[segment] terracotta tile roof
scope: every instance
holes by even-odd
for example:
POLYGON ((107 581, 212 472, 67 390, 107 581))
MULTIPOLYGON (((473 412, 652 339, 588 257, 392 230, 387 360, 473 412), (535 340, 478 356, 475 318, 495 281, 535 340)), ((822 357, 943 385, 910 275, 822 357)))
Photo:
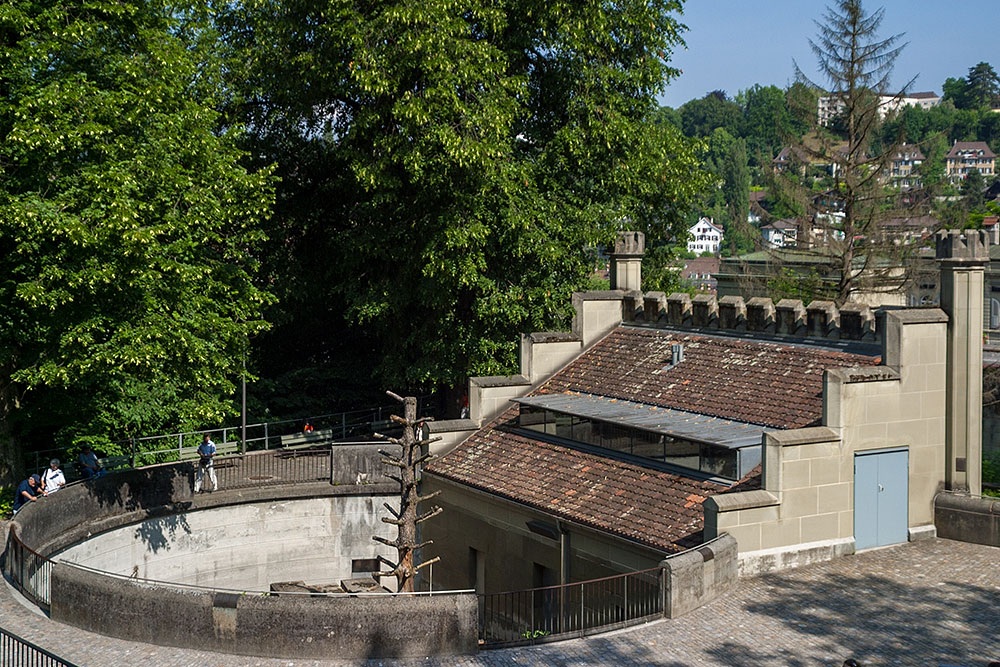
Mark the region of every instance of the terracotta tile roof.
POLYGON ((945 158, 956 158, 961 157, 965 154, 970 153, 978 153, 983 157, 988 158, 996 156, 985 141, 973 141, 969 142, 963 141, 956 141, 953 145, 952 149, 946 154, 945 158))
MULTIPOLYGON (((504 424, 517 416, 518 410, 515 406, 494 422, 476 433, 454 450, 429 466, 426 472, 530 506, 549 514, 630 539, 667 552, 678 552, 702 543, 703 517, 702 502, 708 497, 727 490, 726 486, 653 469, 535 439, 509 430, 504 424)), ((759 485, 758 469, 741 482, 740 491, 759 485)))
POLYGON ((669 330, 636 328, 624 326, 616 329, 540 387, 538 393, 584 392, 779 428, 798 428, 818 424, 822 415, 822 376, 826 368, 877 365, 879 358, 826 348, 768 342, 669 330), (683 344, 684 361, 669 368, 673 343, 683 344))
MULTIPOLYGON (((833 350, 662 330, 619 327, 542 386, 536 393, 581 391, 790 429, 815 423, 820 419, 822 370, 832 367, 876 364, 878 358, 833 350), (664 370, 672 342, 684 343, 684 361, 669 370, 664 370)), ((748 490, 760 487, 760 465, 732 487, 656 469, 537 439, 527 432, 514 432, 509 424, 520 412, 516 405, 427 468, 426 472, 569 520, 668 552, 677 552, 703 543, 703 500, 712 495, 748 490)))
POLYGON ((687 280, 705 274, 713 274, 718 273, 721 259, 717 257, 700 257, 695 259, 685 260, 681 273, 681 280, 687 280))

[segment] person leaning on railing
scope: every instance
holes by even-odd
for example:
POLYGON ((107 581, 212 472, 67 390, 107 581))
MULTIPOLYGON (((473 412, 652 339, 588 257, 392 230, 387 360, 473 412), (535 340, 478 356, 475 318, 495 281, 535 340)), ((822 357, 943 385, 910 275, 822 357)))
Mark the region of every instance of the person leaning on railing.
POLYGON ((16 491, 13 507, 13 513, 16 514, 23 506, 29 502, 35 501, 41 496, 47 495, 45 491, 41 488, 41 479, 39 475, 34 474, 20 483, 16 491))
POLYGON ((42 476, 42 488, 46 494, 54 493, 64 486, 66 482, 64 474, 60 467, 60 461, 54 457, 50 462, 50 467, 45 470, 42 476))

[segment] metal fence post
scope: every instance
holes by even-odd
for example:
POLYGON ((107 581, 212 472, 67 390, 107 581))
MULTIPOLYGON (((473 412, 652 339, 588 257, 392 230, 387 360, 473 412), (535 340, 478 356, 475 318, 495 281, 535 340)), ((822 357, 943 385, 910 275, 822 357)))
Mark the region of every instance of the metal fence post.
POLYGON ((136 440, 133 436, 131 439, 130 437, 131 443, 131 468, 135 469, 136 465, 135 459, 136 457, 136 440))
POLYGON ((266 421, 264 424, 264 442, 265 446, 264 448, 266 451, 269 447, 268 424, 266 421))
POLYGON ((623 581, 624 587, 624 604, 625 618, 622 620, 629 620, 630 614, 628 598, 628 594, 630 577, 626 576, 623 581))

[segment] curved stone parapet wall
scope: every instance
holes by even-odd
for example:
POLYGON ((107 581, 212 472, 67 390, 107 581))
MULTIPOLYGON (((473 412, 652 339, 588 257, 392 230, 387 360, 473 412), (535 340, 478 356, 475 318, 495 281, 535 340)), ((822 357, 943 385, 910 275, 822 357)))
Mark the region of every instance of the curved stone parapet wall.
MULTIPOLYGON (((477 601, 474 593, 425 596, 330 597, 276 596, 257 593, 240 595, 126 578, 137 565, 144 573, 190 570, 194 583, 204 583, 210 576, 194 564, 200 557, 221 566, 229 559, 242 562, 225 575, 232 583, 240 571, 264 579, 313 579, 313 575, 294 576, 296 572, 313 572, 316 561, 294 563, 311 548, 317 554, 338 539, 359 546, 361 534, 377 522, 385 530, 377 515, 361 515, 399 497, 397 487, 372 474, 366 484, 315 482, 232 489, 194 496, 192 492, 194 466, 189 462, 120 472, 86 483, 69 485, 59 493, 24 507, 10 527, 28 547, 55 560, 51 578, 51 618, 103 634, 137 641, 242 654, 287 658, 318 657, 333 658, 402 657, 472 653, 477 650, 477 601), (65 556, 104 569, 111 566, 119 575, 96 572, 63 561, 65 556), (274 532, 284 533, 280 540, 261 548, 274 532)), ((340 567, 350 568, 350 559, 372 555, 354 554, 351 547, 340 552, 340 567)), ((366 454, 379 467, 377 445, 366 454)), ((377 545, 366 536, 375 554, 377 545)), ((165 574, 163 578, 185 580, 165 574)))
POLYGON ((990 497, 977 497, 951 493, 941 493, 936 496, 934 503, 934 521, 938 537, 993 546, 1000 547, 1000 498, 990 497))
POLYGON ((58 564, 52 569, 52 618, 103 634, 136 641, 247 655, 287 658, 325 658, 352 659, 463 654, 477 651, 477 602, 475 594, 450 594, 429 596, 327 597, 240 595, 151 586, 138 581, 101 575, 66 564, 58 564))

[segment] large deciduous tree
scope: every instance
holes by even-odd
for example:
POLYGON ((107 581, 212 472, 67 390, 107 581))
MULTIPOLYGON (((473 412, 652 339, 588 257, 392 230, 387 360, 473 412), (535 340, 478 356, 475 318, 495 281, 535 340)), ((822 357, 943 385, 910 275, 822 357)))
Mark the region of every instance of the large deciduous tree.
POLYGON ((213 40, 205 8, 196 4, 97 0, 85 3, 12 0, 0 12, 0 287, 0 406, 7 468, 17 461, 10 439, 18 437, 25 446, 52 446, 50 435, 64 442, 83 435, 118 438, 214 421, 231 409, 233 382, 241 366, 248 336, 262 329, 261 308, 269 298, 253 280, 261 224, 273 197, 268 173, 249 173, 240 165, 233 132, 220 129, 216 108, 221 89, 220 68, 208 49, 213 40), (31 428, 24 427, 19 414, 31 415, 31 428))
POLYGON ((277 160, 282 179, 269 256, 286 312, 325 311, 316 335, 342 338, 342 315, 375 359, 372 371, 385 383, 411 387, 460 386, 468 375, 508 372, 514 368, 518 332, 566 324, 570 291, 582 285, 594 267, 586 248, 609 242, 622 225, 634 226, 655 240, 679 233, 684 212, 701 183, 695 146, 668 123, 650 123, 656 96, 676 71, 668 65, 672 49, 681 42, 677 1, 401 0, 361 4, 344 0, 264 0, 235 7, 227 22, 227 40, 234 50, 234 118, 244 119, 253 133, 252 152, 264 161, 277 160))

